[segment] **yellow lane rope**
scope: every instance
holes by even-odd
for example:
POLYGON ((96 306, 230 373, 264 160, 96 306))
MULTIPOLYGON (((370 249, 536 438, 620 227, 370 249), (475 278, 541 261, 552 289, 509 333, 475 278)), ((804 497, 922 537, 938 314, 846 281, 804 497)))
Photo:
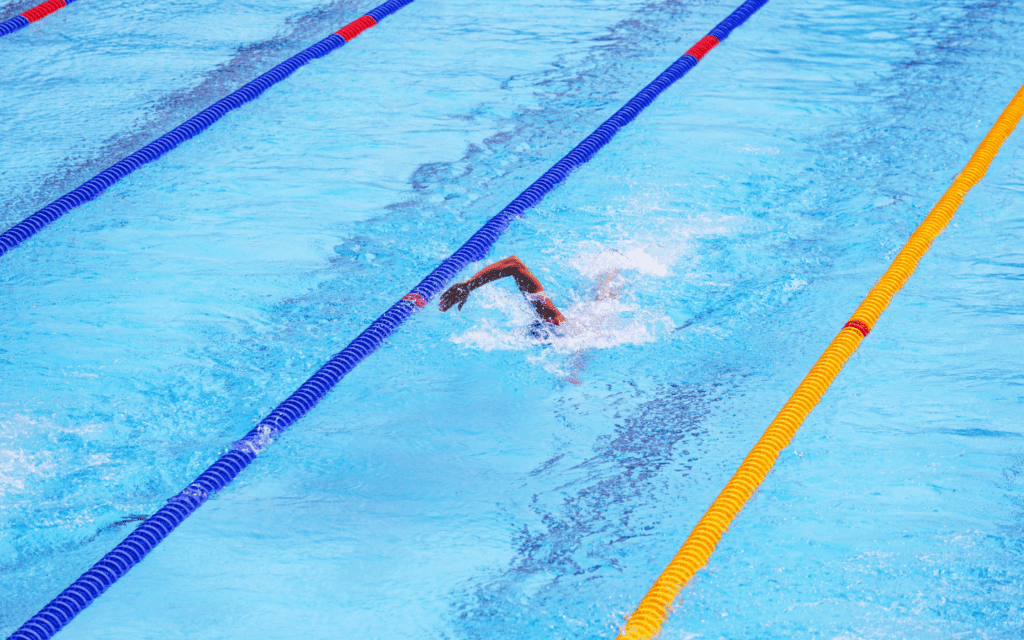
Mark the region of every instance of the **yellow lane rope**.
POLYGON ((840 370, 917 267, 920 260, 951 220, 969 190, 980 181, 1003 143, 1014 129, 1024 113, 1024 86, 1016 94, 972 156, 966 166, 910 238, 889 267, 794 392, 728 483, 695 527, 681 548, 627 621, 618 640, 649 640, 658 634, 671 606, 684 586, 708 561, 714 549, 731 522, 767 475, 782 449, 786 447, 811 410, 820 400, 840 370))

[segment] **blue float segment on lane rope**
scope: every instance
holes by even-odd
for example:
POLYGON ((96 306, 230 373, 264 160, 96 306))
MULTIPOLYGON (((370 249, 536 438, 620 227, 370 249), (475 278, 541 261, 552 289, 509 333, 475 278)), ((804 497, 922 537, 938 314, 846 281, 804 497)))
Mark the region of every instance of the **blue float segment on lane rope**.
POLYGON ((744 23, 754 13, 766 4, 768 0, 752 0, 745 3, 713 29, 708 35, 714 35, 720 42, 725 40, 734 29, 744 23))
POLYGON ((29 25, 31 21, 19 14, 0 23, 0 37, 8 35, 29 25))
POLYGON ((414 1, 415 0, 389 0, 365 14, 374 18, 378 23, 388 16, 414 1))
POLYGON ((203 131, 231 111, 258 97, 269 88, 283 80, 310 61, 324 56, 345 44, 344 39, 333 33, 317 43, 286 60, 172 130, 101 172, 75 189, 15 225, 0 235, 0 257, 71 210, 95 198, 105 190, 142 166, 157 159, 203 131))
MULTIPOLYGON (((84 574, 14 633, 8 640, 47 640, 138 562, 214 493, 224 488, 243 470, 280 434, 311 410, 322 398, 419 308, 416 303, 404 298, 392 306, 322 367, 207 469, 84 574)), ((469 263, 483 259, 512 221, 521 216, 569 176, 572 170, 587 162, 624 126, 630 122, 659 95, 698 64, 694 56, 685 54, 637 94, 481 228, 464 244, 410 291, 406 296, 419 295, 429 301, 469 263)), ((710 33, 722 40, 768 0, 748 0, 710 33)), ((390 0, 399 8, 413 0, 390 0)))

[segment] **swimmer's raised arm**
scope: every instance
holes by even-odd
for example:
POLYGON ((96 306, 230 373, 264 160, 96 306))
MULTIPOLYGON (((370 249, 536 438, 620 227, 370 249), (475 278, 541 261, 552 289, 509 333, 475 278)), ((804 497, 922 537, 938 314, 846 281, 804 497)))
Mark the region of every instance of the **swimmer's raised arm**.
POLYGON ((513 277, 520 291, 526 295, 541 318, 556 325, 566 320, 547 296, 543 294, 544 290, 540 282, 517 256, 513 255, 490 265, 481 270, 466 281, 456 283, 443 293, 440 299, 439 307, 442 313, 457 304, 460 310, 468 298, 470 292, 486 284, 505 277, 513 277))

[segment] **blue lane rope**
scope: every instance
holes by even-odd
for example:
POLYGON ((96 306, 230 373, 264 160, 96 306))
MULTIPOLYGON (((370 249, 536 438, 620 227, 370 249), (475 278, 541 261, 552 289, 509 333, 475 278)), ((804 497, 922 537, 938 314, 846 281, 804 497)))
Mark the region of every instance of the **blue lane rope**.
POLYGON ((76 1, 77 0, 47 0, 9 19, 0 22, 0 37, 9 35, 27 26, 76 1))
POLYGON ((373 19, 369 24, 363 23, 358 30, 352 31, 348 25, 281 63, 159 138, 126 157, 4 232, 0 234, 0 257, 73 209, 97 197, 104 191, 145 164, 154 161, 206 129, 230 112, 257 98, 268 89, 286 78, 303 66, 316 59, 324 56, 347 43, 342 34, 352 33, 349 40, 362 30, 399 10, 414 0, 389 0, 352 23, 357 24, 368 16, 373 19))
MULTIPOLYGON (((571 171, 587 162, 659 95, 698 64, 698 56, 688 53, 676 61, 482 227, 461 247, 331 359, 197 478, 146 521, 12 635, 8 640, 45 640, 51 637, 137 563, 212 495, 226 486, 278 436, 312 409, 339 381, 382 344, 405 320, 442 290, 447 283, 468 264, 483 259, 512 221, 534 206, 568 176, 571 171)), ((709 34, 722 41, 768 0, 748 0, 709 34)))
POLYGON ((19 14, 0 23, 0 37, 8 35, 29 25, 31 21, 19 14))

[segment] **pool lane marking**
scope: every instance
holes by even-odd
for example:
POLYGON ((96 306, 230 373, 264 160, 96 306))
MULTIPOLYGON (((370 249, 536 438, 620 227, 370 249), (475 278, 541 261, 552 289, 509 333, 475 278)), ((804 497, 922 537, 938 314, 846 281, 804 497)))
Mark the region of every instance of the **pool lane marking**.
MULTIPOLYGON (((567 178, 571 171, 587 162, 656 98, 698 64, 698 56, 688 52, 678 59, 482 227, 464 244, 323 366, 198 477, 126 538, 12 635, 9 640, 44 640, 51 637, 136 564, 212 495, 226 486, 278 436, 312 409, 321 399, 407 319, 436 295, 467 265, 483 259, 513 220, 519 218, 567 178)), ((712 31, 717 41, 721 40, 768 0, 749 0, 712 31)))
POLYGON ((0 37, 8 35, 17 31, 70 4, 76 0, 48 0, 44 2, 0 23, 0 37))
POLYGON ((1014 129, 1024 113, 1024 86, 1007 106, 959 175, 910 238, 894 260, 809 372, 693 530, 681 548, 628 619, 618 640, 649 640, 658 633, 680 591, 699 570, 706 565, 717 544, 732 521, 764 479, 780 453, 789 443, 810 412, 819 401, 846 362, 873 328, 879 317, 916 269, 922 257, 950 222, 969 190, 981 180, 1002 144, 1014 129))
POLYGON ((425 307, 428 301, 419 293, 409 293, 400 300, 404 301, 411 302, 420 308, 425 307))
POLYGON ((230 112, 257 98, 269 88, 282 81, 303 66, 333 51, 414 0, 389 0, 320 41, 276 66, 150 143, 104 170, 97 175, 0 234, 0 257, 73 209, 97 197, 104 191, 145 164, 152 162, 199 134, 230 112))
MULTIPOLYGON (((0 23, 0 37, 10 34, 76 1, 77 0, 47 0, 47 1, 11 18, 0 23)), ((366 15, 344 27, 335 33, 348 42, 364 30, 377 24, 377 19, 370 15, 366 15)))

